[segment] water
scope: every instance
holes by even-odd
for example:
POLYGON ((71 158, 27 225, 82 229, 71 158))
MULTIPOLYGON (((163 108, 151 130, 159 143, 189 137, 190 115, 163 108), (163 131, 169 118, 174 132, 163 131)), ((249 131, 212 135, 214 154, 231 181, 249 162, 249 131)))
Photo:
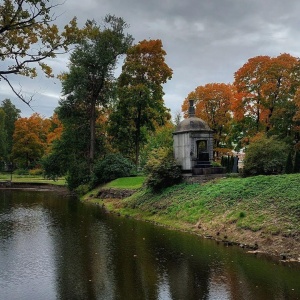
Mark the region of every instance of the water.
POLYGON ((226 247, 209 240, 205 240, 193 235, 173 231, 147 223, 107 214, 97 206, 82 204, 78 200, 52 192, 12 191, 0 190, 0 299, 135 299, 256 299, 300 299, 300 267, 280 264, 273 261, 255 257, 236 247, 226 247))

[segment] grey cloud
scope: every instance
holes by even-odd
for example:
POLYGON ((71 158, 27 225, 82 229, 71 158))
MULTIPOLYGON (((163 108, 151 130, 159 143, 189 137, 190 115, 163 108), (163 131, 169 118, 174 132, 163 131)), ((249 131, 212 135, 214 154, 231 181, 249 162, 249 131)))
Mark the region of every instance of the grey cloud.
MULTIPOLYGON (((174 72, 172 80, 164 86, 166 106, 170 108, 174 113, 180 110, 182 102, 187 95, 199 85, 203 85, 211 82, 232 82, 234 73, 250 58, 259 55, 277 56, 281 53, 286 52, 298 57, 300 52, 300 42, 298 38, 300 25, 298 14, 300 10, 300 2, 295 0, 284 1, 274 0, 166 0, 86 0, 82 1, 74 0, 68 0, 58 8, 57 13, 63 15, 57 20, 61 25, 76 15, 78 19, 78 23, 82 26, 87 19, 94 19, 99 23, 107 13, 122 17, 130 26, 128 32, 132 34, 136 42, 145 39, 161 39, 167 54, 166 61, 174 72)), ((51 115, 59 99, 61 87, 59 83, 54 84, 51 80, 42 78, 37 81, 26 83, 26 89, 39 91, 38 97, 35 103, 35 108, 45 114, 51 115), (53 108, 51 113, 51 104, 53 108)), ((67 61, 67 56, 57 58, 51 63, 56 73, 66 69, 67 61)), ((1 89, 0 96, 4 95, 1 89)))

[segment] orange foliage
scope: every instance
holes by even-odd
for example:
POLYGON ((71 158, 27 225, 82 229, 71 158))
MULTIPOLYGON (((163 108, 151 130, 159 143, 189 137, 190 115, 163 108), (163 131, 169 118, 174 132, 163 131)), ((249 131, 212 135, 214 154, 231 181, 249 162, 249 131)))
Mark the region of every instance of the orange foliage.
POLYGON ((15 129, 13 137, 13 147, 12 152, 13 156, 16 160, 21 161, 27 166, 32 162, 40 159, 45 152, 47 145, 47 136, 51 123, 49 119, 43 119, 39 114, 35 113, 28 118, 19 118, 15 123, 15 129))
POLYGON ((46 151, 47 153, 51 152, 53 142, 58 139, 60 139, 61 135, 63 131, 63 126, 56 113, 54 113, 52 117, 50 119, 50 125, 49 130, 47 136, 47 147, 46 151))
POLYGON ((234 90, 233 86, 229 84, 219 83, 211 83, 203 86, 198 86, 195 91, 191 92, 188 96, 184 101, 182 108, 185 117, 187 117, 189 104, 188 101, 190 99, 195 99, 195 104, 196 116, 204 120, 214 132, 215 145, 215 149, 219 147, 220 142, 226 143, 226 136, 229 130, 230 124, 232 117, 231 111, 232 103, 234 100, 234 90))
POLYGON ((273 58, 266 56, 259 56, 249 59, 235 74, 235 79, 234 84, 238 92, 233 107, 234 115, 235 119, 239 121, 248 116, 252 118, 256 124, 256 132, 261 130, 268 131, 274 126, 274 121, 272 124, 272 118, 285 114, 285 106, 288 105, 288 101, 292 101, 293 95, 293 90, 296 84, 298 84, 293 72, 298 63, 298 59, 288 54, 282 54, 273 58))

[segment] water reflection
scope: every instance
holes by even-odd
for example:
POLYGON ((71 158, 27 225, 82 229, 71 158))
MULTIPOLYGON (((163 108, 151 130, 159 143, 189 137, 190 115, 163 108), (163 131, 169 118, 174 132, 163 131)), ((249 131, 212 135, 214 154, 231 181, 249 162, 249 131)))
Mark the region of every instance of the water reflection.
POLYGON ((214 242, 186 234, 164 229, 145 222, 140 222, 107 214, 97 207, 82 204, 76 200, 51 192, 0 191, 0 294, 3 299, 300 299, 300 268, 279 265, 244 254, 241 249, 217 246, 214 242))

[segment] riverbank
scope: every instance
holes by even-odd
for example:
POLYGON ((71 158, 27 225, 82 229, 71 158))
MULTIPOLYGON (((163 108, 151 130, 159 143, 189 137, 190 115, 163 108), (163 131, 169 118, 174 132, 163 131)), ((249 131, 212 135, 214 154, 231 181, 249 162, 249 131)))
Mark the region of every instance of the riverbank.
POLYGON ((237 245, 257 254, 264 253, 274 256, 279 259, 300 261, 300 174, 290 174, 292 175, 269 176, 261 176, 245 178, 226 178, 218 179, 202 184, 180 184, 164 190, 160 193, 154 194, 143 188, 136 191, 132 196, 121 199, 108 197, 104 199, 98 198, 98 190, 93 191, 84 197, 84 201, 97 203, 108 210, 119 214, 150 221, 177 229, 189 231, 230 245, 237 245))
POLYGON ((57 192, 67 194, 65 193, 70 194, 70 192, 66 185, 49 183, 50 182, 16 182, 4 181, 0 181, 0 190, 20 190, 41 191, 55 191, 57 192))

